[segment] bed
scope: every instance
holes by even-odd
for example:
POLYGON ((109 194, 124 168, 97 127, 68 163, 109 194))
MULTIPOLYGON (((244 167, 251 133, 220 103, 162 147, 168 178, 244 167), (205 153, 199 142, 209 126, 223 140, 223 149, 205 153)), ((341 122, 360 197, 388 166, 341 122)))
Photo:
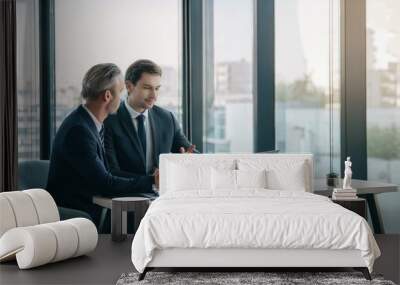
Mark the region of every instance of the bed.
POLYGON ((132 261, 136 269, 141 273, 138 279, 143 279, 147 271, 154 268, 189 267, 233 267, 238 268, 273 267, 351 267, 362 271, 366 278, 370 279, 374 261, 381 254, 367 222, 360 216, 334 203, 327 197, 313 194, 313 159, 311 154, 207 154, 195 155, 165 154, 160 156, 160 197, 151 204, 136 233, 132 245, 132 261))

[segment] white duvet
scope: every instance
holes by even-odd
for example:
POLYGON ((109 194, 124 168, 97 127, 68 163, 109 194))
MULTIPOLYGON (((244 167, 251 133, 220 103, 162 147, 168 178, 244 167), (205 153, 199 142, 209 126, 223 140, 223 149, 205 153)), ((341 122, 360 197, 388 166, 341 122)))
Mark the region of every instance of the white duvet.
POLYGON ((141 222, 132 244, 132 261, 136 269, 141 273, 152 258, 155 249, 176 248, 271 248, 278 249, 283 248, 296 249, 359 249, 367 267, 372 271, 374 260, 381 254, 368 224, 362 217, 334 203, 327 198, 322 196, 304 192, 248 189, 238 191, 213 193, 190 191, 166 193, 152 203, 145 216, 141 222))

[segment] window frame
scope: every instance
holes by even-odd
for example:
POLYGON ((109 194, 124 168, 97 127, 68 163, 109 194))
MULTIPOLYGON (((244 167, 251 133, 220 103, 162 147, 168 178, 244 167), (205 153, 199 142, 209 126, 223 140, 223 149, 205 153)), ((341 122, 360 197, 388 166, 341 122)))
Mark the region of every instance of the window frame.
POLYGON ((54 0, 39 0, 39 45, 40 79, 40 151, 40 159, 44 160, 48 160, 50 157, 52 141, 55 134, 55 129, 56 125, 55 120, 55 41, 55 28, 54 5, 54 0))
MULTIPOLYGON (((341 161, 345 160, 346 156, 352 156, 354 174, 354 178, 367 179, 366 90, 366 0, 347 1, 341 0, 341 29, 340 33, 341 41, 341 116, 340 120, 341 132, 341 161)), ((253 100, 254 152, 275 150, 275 0, 254 0, 254 29, 253 100)), ((182 100, 183 128, 184 132, 195 145, 199 151, 203 151, 203 129, 204 123, 203 112, 204 106, 203 102, 204 74, 203 65, 204 37, 203 33, 204 9, 205 0, 194 1, 186 0, 181 0, 183 9, 182 18, 182 63, 183 71, 182 100)), ((40 67, 41 96, 40 105, 41 110, 40 127, 40 159, 50 159, 51 145, 55 132, 55 27, 54 0, 41 0, 40 5, 40 67)), ((341 175, 344 167, 341 162, 341 175)))

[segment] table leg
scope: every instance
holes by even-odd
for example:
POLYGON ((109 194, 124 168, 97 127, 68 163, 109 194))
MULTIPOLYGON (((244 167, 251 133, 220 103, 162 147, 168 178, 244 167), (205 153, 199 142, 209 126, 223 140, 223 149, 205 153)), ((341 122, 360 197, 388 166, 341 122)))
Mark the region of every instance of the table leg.
POLYGON ((122 225, 122 234, 125 235, 127 234, 127 211, 122 211, 122 217, 121 221, 122 225))
POLYGON ((116 202, 112 200, 111 223, 111 228, 112 240, 115 241, 123 241, 125 238, 122 232, 122 207, 121 203, 116 202))
POLYGON ((377 207, 374 194, 368 193, 370 194, 359 194, 358 196, 366 199, 368 206, 375 234, 383 234, 384 230, 377 207))
POLYGON ((99 229, 98 227, 99 233, 103 233, 104 226, 106 219, 107 215, 107 211, 110 209, 104 208, 103 207, 101 214, 99 224, 99 229))

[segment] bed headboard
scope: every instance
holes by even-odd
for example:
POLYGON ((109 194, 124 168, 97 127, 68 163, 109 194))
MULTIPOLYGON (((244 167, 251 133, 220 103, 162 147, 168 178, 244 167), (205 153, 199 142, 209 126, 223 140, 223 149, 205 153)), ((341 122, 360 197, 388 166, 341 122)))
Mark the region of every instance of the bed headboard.
POLYGON ((269 168, 275 168, 277 165, 284 169, 285 167, 300 163, 304 163, 306 187, 306 192, 313 192, 313 178, 314 174, 313 165, 313 154, 291 154, 259 153, 257 154, 160 154, 160 194, 164 194, 167 189, 168 179, 172 179, 169 174, 168 169, 170 169, 171 165, 182 165, 189 168, 192 166, 201 166, 203 167, 219 165, 223 164, 232 166, 232 169, 239 169, 246 168, 251 169, 252 165, 260 164, 265 165, 269 168))

